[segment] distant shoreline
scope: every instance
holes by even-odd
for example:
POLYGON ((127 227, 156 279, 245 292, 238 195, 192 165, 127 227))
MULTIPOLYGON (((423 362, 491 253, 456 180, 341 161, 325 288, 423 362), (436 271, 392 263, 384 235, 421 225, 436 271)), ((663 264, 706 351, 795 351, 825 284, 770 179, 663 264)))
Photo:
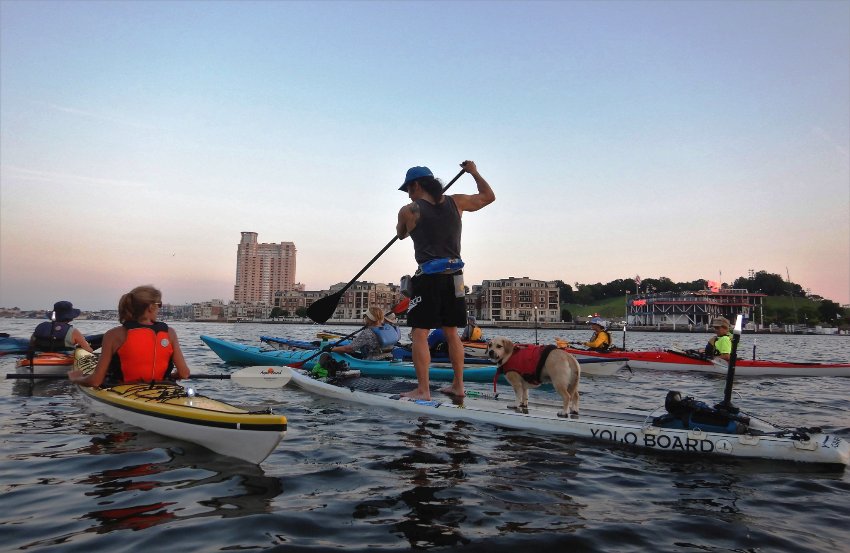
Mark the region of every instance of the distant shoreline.
MULTIPOLYGON (((290 320, 207 320, 173 319, 166 317, 161 320, 167 323, 175 322, 188 323, 258 324, 267 325, 315 325, 320 331, 322 326, 362 326, 362 320, 333 320, 320 324, 314 323, 308 319, 290 320)), ((591 331, 587 323, 541 322, 536 325, 518 321, 478 321, 478 326, 484 329, 495 330, 502 329, 525 330, 581 330, 591 331)), ((694 325, 668 325, 660 324, 649 326, 626 326, 626 332, 698 333, 702 334, 713 332, 710 328, 694 325)), ((813 329, 786 331, 785 327, 759 329, 744 329, 743 334, 813 335, 822 336, 850 336, 849 331, 823 332, 817 332, 813 329)), ((117 325, 118 321, 114 319, 96 318, 79 318, 74 321, 79 324, 83 324, 87 321, 112 321, 117 325)), ((0 317, 0 320, 4 319, 13 320, 26 319, 39 321, 43 319, 23 317, 0 317)), ((622 332, 622 325, 612 325, 608 330, 612 332, 622 332)), ((405 321, 401 321, 401 326, 406 327, 405 321)))

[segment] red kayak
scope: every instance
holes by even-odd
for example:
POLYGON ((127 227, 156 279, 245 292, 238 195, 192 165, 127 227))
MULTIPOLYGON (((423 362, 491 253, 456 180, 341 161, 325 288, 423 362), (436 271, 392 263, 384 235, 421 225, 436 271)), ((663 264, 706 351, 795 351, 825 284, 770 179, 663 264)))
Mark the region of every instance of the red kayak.
MULTIPOLYGON (((566 350, 575 355, 604 358, 613 357, 624 357, 628 359, 628 366, 633 369, 640 369, 674 371, 694 371, 721 374, 726 374, 729 364, 722 359, 710 360, 703 359, 696 355, 683 351, 669 350, 647 351, 614 350, 603 353, 577 348, 567 347, 566 350)), ((738 358, 734 369, 737 376, 833 376, 850 377, 850 363, 808 362, 789 362, 766 360, 748 360, 738 358)))

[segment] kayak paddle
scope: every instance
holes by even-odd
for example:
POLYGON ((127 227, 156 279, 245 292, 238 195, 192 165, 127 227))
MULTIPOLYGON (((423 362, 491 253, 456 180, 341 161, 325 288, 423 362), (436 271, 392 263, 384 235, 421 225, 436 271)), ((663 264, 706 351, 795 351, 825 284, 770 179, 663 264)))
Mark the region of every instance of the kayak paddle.
MULTIPOLYGON (((291 378, 291 374, 288 370, 284 371, 277 367, 263 365, 246 367, 229 374, 191 374, 189 379, 230 380, 247 387, 256 388, 276 388, 285 386, 291 378)), ((6 379, 45 380, 67 380, 67 376, 63 374, 45 374, 41 375, 25 373, 6 373, 6 379)))
MULTIPOLYGON (((309 318, 315 322, 321 324, 325 323, 333 314, 345 291, 354 284, 361 275, 379 258, 398 240, 397 234, 379 251, 377 255, 370 260, 363 269, 359 272, 341 289, 333 294, 324 297, 312 303, 307 309, 306 313, 309 318)), ((443 193, 458 180, 467 170, 463 169, 443 188, 443 193)))

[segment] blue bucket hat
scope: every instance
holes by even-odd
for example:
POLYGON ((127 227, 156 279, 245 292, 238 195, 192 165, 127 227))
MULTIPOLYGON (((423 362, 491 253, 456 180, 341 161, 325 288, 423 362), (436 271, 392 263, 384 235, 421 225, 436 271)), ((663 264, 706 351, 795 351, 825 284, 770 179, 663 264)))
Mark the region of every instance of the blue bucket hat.
POLYGON ((53 318, 50 316, 55 314, 55 320, 62 322, 71 321, 80 315, 81 313, 80 309, 75 309, 70 301, 59 301, 54 304, 54 308, 52 312, 48 314, 48 318, 53 318))
POLYGON ((407 192, 409 183, 416 180, 420 178, 429 177, 433 178, 433 174, 429 168, 422 166, 415 166, 417 167, 412 167, 407 171, 404 183, 402 185, 399 189, 401 191, 407 192))

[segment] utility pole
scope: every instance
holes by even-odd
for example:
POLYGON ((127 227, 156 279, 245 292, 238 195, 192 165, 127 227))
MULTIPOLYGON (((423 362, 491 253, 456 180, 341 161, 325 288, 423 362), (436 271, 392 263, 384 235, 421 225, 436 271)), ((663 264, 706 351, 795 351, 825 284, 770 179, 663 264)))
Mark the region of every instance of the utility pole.
POLYGON ((798 322, 798 318, 797 314, 796 303, 794 299, 793 293, 790 289, 791 280, 790 279, 790 274, 788 270, 788 267, 786 265, 786 271, 787 281, 789 285, 789 293, 791 297, 792 301, 792 306, 794 311, 795 321, 795 326, 798 322))

